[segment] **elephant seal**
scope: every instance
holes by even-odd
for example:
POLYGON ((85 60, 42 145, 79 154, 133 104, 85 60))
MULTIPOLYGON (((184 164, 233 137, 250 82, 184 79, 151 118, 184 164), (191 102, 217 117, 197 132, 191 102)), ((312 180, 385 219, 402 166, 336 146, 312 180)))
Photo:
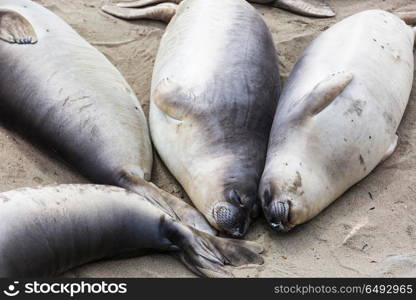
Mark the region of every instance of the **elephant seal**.
MULTIPOLYGON (((117 6, 112 6, 104 5, 103 10, 108 13, 124 19, 135 19, 139 18, 159 20, 168 23, 175 13, 178 4, 179 4, 184 0, 139 0, 137 1, 123 2, 117 3, 117 6), (141 8, 139 9, 127 9, 129 8, 141 8)), ((323 3, 311 3, 310 1, 300 0, 247 0, 249 2, 268 5, 284 9, 304 16, 326 18, 335 16, 334 11, 327 5, 323 3)), ((229 1, 227 0, 209 0, 212 1, 229 1)))
POLYGON ((202 215, 191 206, 147 182, 150 178, 153 156, 147 122, 140 103, 132 90, 120 73, 101 53, 87 42, 60 18, 45 8, 29 0, 1 0, 0 7, 0 111, 3 118, 14 122, 25 132, 42 140, 94 182, 120 186, 139 193, 143 193, 152 198, 155 204, 172 216, 176 214, 185 222, 201 230, 214 233, 202 215))
POLYGON ((260 246, 252 242, 231 240, 216 237, 196 230, 168 216, 149 202, 147 198, 117 187, 94 185, 57 185, 34 188, 26 188, 0 193, 0 277, 45 277, 54 276, 86 263, 117 256, 132 256, 143 250, 174 251, 189 269, 201 276, 227 276, 232 275, 223 267, 227 265, 260 264, 264 262, 257 252, 261 252, 260 246))
POLYGON ((278 66, 275 47, 269 30, 261 17, 252 6, 243 0, 212 1, 200 0, 185 0, 179 5, 175 16, 169 24, 161 41, 153 73, 149 122, 153 142, 160 156, 171 172, 182 185, 194 204, 205 216, 213 227, 235 237, 241 237, 246 233, 251 217, 259 206, 257 195, 258 185, 264 165, 269 134, 280 91, 278 66))
POLYGON ((395 15, 381 10, 370 10, 353 15, 336 24, 318 36, 304 52, 297 62, 288 79, 281 96, 272 128, 265 167, 260 184, 259 194, 266 219, 275 230, 286 231, 309 220, 318 214, 349 188, 365 177, 380 163, 391 155, 396 148, 398 137, 396 133, 408 102, 413 80, 414 62, 413 49, 415 32, 395 15))

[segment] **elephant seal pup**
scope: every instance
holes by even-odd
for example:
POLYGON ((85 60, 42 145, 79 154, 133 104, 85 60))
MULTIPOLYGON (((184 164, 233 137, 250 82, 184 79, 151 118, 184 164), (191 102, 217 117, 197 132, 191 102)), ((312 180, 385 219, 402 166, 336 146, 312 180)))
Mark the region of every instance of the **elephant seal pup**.
POLYGON ((223 267, 226 265, 261 264, 264 260, 256 253, 261 252, 261 247, 252 242, 239 241, 220 238, 201 232, 171 218, 150 203, 145 197, 117 187, 94 185, 58 185, 33 188, 26 188, 0 193, 0 277, 36 277, 55 276, 75 267, 94 261, 117 256, 135 255, 142 250, 174 251, 192 271, 202 276, 223 276, 232 275, 223 267))
POLYGON ((269 30, 261 17, 252 6, 243 0, 212 1, 200 0, 184 0, 178 7, 176 15, 169 24, 162 39, 154 68, 151 93, 150 126, 152 139, 163 161, 185 190, 194 204, 214 227, 235 237, 240 237, 245 234, 250 222, 250 217, 259 205, 257 195, 258 185, 264 165, 268 139, 275 109, 280 92, 279 75, 276 52, 269 30))
POLYGON ((207 232, 214 232, 200 213, 190 206, 147 182, 150 178, 152 163, 152 151, 147 123, 140 104, 130 87, 116 68, 97 50, 89 44, 61 19, 47 9, 29 0, 1 0, 0 7, 0 109, 2 117, 15 121, 20 128, 43 140, 94 182, 120 186, 139 193, 144 193, 163 209, 171 215, 178 214, 184 222, 207 232), (175 213, 170 209, 166 202, 174 209, 175 213))
MULTIPOLYGON (((184 0, 137 0, 139 1, 121 2, 116 5, 119 7, 111 6, 104 6, 103 10, 111 14, 125 19, 144 18, 160 20, 167 23, 175 13, 176 7, 184 0), (142 8, 133 10, 125 8, 142 8)), ((260 4, 264 4, 284 9, 305 16, 326 18, 335 16, 334 12, 328 5, 321 3, 313 3, 303 0, 247 0, 250 2, 260 4)), ((216 0, 219 1, 227 1, 225 0, 216 0)))
POLYGON ((414 61, 413 50, 415 32, 394 14, 379 10, 370 10, 353 15, 331 27, 316 38, 300 57, 289 77, 281 96, 272 128, 265 169, 262 177, 259 191, 265 216, 273 228, 280 231, 286 231, 299 224, 306 222, 318 214, 353 185, 365 177, 381 162, 390 156, 396 148, 398 137, 396 132, 408 102, 413 80, 414 61))

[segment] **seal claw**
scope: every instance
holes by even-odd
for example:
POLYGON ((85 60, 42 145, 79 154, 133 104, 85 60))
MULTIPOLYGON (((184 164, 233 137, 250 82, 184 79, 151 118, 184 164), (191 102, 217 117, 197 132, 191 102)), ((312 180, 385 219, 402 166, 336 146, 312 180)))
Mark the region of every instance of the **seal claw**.
POLYGON ((0 9, 0 25, 1 23, 0 32, 0 39, 9 43, 20 44, 33 44, 37 42, 37 37, 34 29, 31 23, 23 16, 19 13, 15 11, 7 9, 0 9))
POLYGON ((191 270, 200 276, 209 277, 233 277, 233 274, 226 270, 225 266, 228 265, 236 267, 249 264, 256 264, 260 265, 264 263, 263 259, 259 254, 263 250, 261 246, 253 242, 216 237, 176 222, 172 222, 166 219, 162 221, 162 226, 166 231, 166 233, 172 243, 180 249, 178 255, 182 262, 191 270))

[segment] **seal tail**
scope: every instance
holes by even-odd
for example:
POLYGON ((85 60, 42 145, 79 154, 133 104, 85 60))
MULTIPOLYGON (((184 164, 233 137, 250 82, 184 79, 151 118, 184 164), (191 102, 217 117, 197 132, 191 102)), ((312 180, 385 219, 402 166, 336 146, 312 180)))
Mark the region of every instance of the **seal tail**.
POLYGON ((414 26, 416 25, 416 11, 399 11, 395 13, 398 17, 402 19, 405 23, 409 25, 414 26))
POLYGON ((264 251, 261 246, 254 242, 222 238, 205 233, 177 222, 169 222, 162 219, 162 226, 166 231, 166 235, 173 244, 177 247, 178 251, 177 255, 184 264, 192 271, 198 275, 204 277, 234 277, 232 273, 226 269, 227 265, 235 267, 244 265, 255 264, 259 265, 264 263, 263 258, 258 254, 264 251))
POLYGON ((411 26, 412 26, 413 31, 416 39, 416 9, 412 10, 396 11, 395 14, 397 16, 401 19, 407 24, 411 26))
MULTIPOLYGON (((152 183, 146 181, 146 195, 150 194, 153 199, 160 199, 169 206, 179 220, 187 225, 192 227, 200 231, 213 235, 217 235, 218 233, 208 222, 203 215, 192 206, 184 201, 178 198, 159 188, 152 183)), ((144 187, 136 187, 136 188, 131 189, 137 193, 143 194, 144 193, 139 191, 144 187)))
POLYGON ((334 17, 336 14, 329 5, 322 3, 313 3, 309 0, 308 1, 302 0, 275 0, 271 5, 275 7, 290 11, 291 12, 309 17, 326 18, 334 17))
POLYGON ((102 10, 106 13, 119 18, 128 20, 143 19, 158 20, 167 23, 171 20, 176 13, 177 7, 179 5, 172 3, 162 3, 157 5, 148 7, 138 8, 130 8, 108 5, 103 6, 102 10))

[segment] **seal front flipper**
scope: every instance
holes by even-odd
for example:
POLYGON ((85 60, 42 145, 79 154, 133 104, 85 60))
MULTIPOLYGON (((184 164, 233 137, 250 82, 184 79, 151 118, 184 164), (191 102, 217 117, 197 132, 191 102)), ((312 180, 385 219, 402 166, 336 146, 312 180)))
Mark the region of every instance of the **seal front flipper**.
POLYGON ((181 122, 190 112, 191 108, 186 104, 192 103, 195 98, 194 94, 192 92, 185 89, 177 83, 173 81, 168 78, 164 78, 166 79, 161 80, 154 91, 155 95, 154 100, 155 105, 165 114, 171 118, 181 122))
POLYGON ((303 0, 276 0, 270 4, 273 6, 280 8, 302 15, 310 17, 317 17, 326 18, 333 17, 336 15, 329 5, 323 3, 319 4, 318 3, 314 4, 303 0))
POLYGON ((37 36, 33 27, 28 20, 18 13, 14 11, 6 9, 0 9, 0 39, 13 44, 33 44, 37 42, 37 36))
POLYGON ((232 277, 233 275, 226 269, 226 265, 235 266, 235 267, 250 264, 263 264, 263 258, 258 254, 263 252, 263 248, 258 244, 253 242, 223 238, 213 236, 183 225, 177 222, 172 222, 164 218, 161 223, 161 227, 165 235, 179 251, 178 256, 185 265, 198 275, 206 277, 232 277))
POLYGON ((300 108, 297 112, 296 119, 303 119, 308 116, 313 117, 317 115, 327 107, 339 96, 352 80, 354 76, 350 73, 344 72, 340 72, 331 75, 326 79, 322 81, 316 85, 312 92, 305 96, 303 100, 300 104, 300 108))
POLYGON ((165 202, 169 205, 178 217, 180 221, 186 224, 191 227, 195 228, 200 231, 213 235, 217 235, 218 233, 214 228, 210 226, 208 222, 202 214, 196 209, 192 206, 181 199, 159 188, 154 184, 149 182, 150 185, 154 187, 155 191, 159 193, 163 198, 165 202))
POLYGON ((126 188, 126 189, 138 194, 172 218, 180 221, 198 230, 212 235, 216 235, 217 231, 209 225, 209 224, 202 214, 193 207, 182 200, 174 196, 159 188, 154 184, 143 179, 140 170, 133 166, 124 167, 119 173, 118 171, 116 185, 126 188))
POLYGON ((140 195, 148 201, 153 205, 158 208, 169 216, 174 219, 179 219, 178 215, 175 212, 164 200, 161 194, 160 195, 153 185, 142 178, 140 172, 134 167, 126 167, 117 173, 117 180, 116 184, 121 187, 125 188, 140 195))
POLYGON ((155 6, 146 7, 137 9, 131 8, 126 8, 106 5, 101 8, 106 13, 114 16, 120 18, 128 20, 139 19, 146 19, 164 21, 162 22, 168 23, 176 13, 177 7, 179 5, 172 3, 162 3, 155 6))

